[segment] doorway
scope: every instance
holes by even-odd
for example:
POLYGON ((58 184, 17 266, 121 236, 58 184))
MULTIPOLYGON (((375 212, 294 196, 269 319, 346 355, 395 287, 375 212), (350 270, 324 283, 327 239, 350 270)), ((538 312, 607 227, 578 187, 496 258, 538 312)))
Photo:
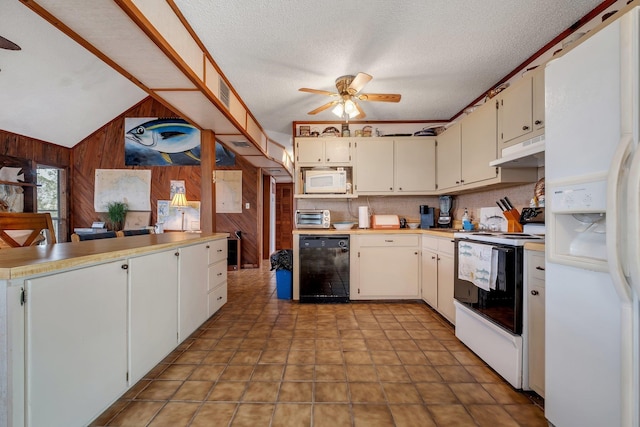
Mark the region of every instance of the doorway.
POLYGON ((50 213, 56 235, 56 241, 61 242, 67 241, 68 229, 67 187, 66 172, 64 169, 43 165, 38 165, 37 168, 37 213, 50 213))

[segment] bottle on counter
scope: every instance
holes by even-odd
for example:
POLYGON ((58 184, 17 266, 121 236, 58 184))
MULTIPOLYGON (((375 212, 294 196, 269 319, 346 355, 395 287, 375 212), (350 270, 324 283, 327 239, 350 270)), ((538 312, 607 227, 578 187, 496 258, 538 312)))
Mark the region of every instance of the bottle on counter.
POLYGON ((468 231, 473 230, 473 225, 470 218, 467 207, 465 208, 463 213, 462 220, 463 229, 468 231))

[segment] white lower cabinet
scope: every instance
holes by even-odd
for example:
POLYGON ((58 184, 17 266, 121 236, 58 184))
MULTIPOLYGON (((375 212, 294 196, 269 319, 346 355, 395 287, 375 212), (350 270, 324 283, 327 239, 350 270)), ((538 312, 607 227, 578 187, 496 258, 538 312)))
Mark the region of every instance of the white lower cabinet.
POLYGON ((228 252, 227 241, 223 240, 212 242, 208 245, 209 253, 208 280, 208 316, 210 317, 222 307, 227 302, 227 260, 228 252))
MULTIPOLYGON (((351 299, 418 299, 420 294, 420 256, 419 235, 397 234, 356 235, 357 247, 357 262, 358 278, 351 290, 351 299)), ((351 250, 354 251, 352 242, 351 250)))
POLYGON ((528 388, 534 391, 542 397, 545 397, 545 276, 545 257, 544 252, 525 250, 526 275, 525 294, 527 311, 526 320, 527 341, 526 343, 528 364, 528 388))
POLYGON ((178 258, 175 254, 176 250, 172 250, 129 259, 129 319, 130 383, 134 384, 176 347, 178 338, 178 307, 176 302, 178 291, 178 258))
POLYGON ((127 280, 126 261, 122 260, 34 279, 26 280, 26 423, 30 426, 69 426, 86 424, 103 410, 127 389, 127 280))
POLYGON ((422 299, 435 309, 448 320, 455 324, 455 309, 453 301, 454 297, 454 244, 450 238, 433 237, 422 235, 422 274, 421 281, 422 299))
POLYGON ((178 276, 179 298, 178 321, 179 329, 178 342, 182 342, 192 333, 209 317, 208 298, 208 278, 209 244, 198 244, 196 245, 183 247, 179 248, 179 269, 178 276))

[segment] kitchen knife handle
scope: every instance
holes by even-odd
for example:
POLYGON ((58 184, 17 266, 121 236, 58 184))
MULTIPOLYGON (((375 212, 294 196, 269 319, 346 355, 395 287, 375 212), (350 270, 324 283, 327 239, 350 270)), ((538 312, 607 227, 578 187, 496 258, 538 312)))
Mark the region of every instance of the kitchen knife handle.
POLYGON ((496 201, 497 206, 498 205, 502 212, 505 212, 505 209, 504 208, 499 201, 496 201))
POLYGON ((508 203, 508 208, 511 209, 515 209, 514 205, 511 202, 508 198, 508 197, 505 196, 504 200, 508 203))

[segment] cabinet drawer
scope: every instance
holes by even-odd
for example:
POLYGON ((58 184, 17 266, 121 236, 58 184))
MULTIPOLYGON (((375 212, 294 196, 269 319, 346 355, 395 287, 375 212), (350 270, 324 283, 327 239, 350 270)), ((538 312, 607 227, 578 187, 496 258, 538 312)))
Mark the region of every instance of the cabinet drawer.
POLYGON ((434 238, 430 237, 422 236, 422 248, 427 249, 437 250, 438 248, 438 238, 434 238))
POLYGON ((210 291, 214 289, 226 281, 227 277, 227 266, 225 261, 223 260, 209 266, 208 271, 208 290, 210 291))
POLYGON ((545 281, 545 258, 544 253, 540 252, 533 252, 533 251, 529 253, 528 261, 528 273, 529 277, 545 281))
POLYGON ((209 256, 208 263, 212 264, 216 262, 227 258, 227 239, 222 239, 206 243, 209 247, 209 256))
POLYGON ((380 235, 365 235, 359 236, 360 246, 363 247, 408 247, 419 246, 419 235, 378 234, 380 235))
POLYGON ((438 246, 437 248, 438 252, 447 254, 452 255, 454 255, 454 244, 453 239, 443 238, 445 239, 439 239, 437 240, 438 246))
POLYGON ((227 302, 227 285, 225 282, 224 284, 209 292, 208 297, 209 312, 209 316, 213 315, 216 312, 227 302))

